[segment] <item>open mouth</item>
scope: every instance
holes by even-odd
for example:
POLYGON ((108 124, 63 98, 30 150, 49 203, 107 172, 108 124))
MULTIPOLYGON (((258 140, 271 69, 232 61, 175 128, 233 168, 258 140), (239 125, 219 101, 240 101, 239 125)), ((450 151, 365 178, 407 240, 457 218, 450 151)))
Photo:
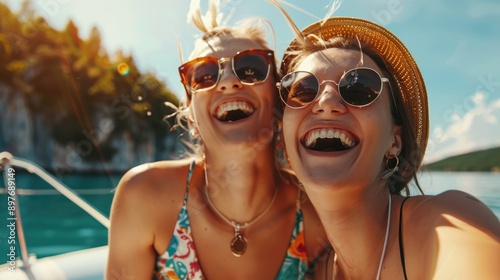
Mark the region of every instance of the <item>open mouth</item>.
POLYGON ((248 117, 253 114, 254 110, 252 104, 242 101, 233 101, 224 103, 219 106, 216 111, 215 117, 219 120, 223 122, 232 122, 247 118, 248 117))
POLYGON ((342 151, 347 150, 353 148, 356 144, 354 137, 348 133, 344 131, 331 128, 324 128, 320 129, 314 129, 310 131, 305 135, 304 139, 304 143, 307 148, 311 150, 328 152, 333 151, 342 151))

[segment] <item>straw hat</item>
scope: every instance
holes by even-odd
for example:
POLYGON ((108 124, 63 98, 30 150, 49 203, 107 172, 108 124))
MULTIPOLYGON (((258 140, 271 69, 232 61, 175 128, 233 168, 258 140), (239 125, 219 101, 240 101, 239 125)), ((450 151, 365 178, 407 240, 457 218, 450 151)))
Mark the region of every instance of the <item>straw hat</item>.
MULTIPOLYGON (((334 17, 327 19, 321 26, 321 22, 317 22, 305 28, 301 33, 305 35, 312 34, 319 36, 324 40, 334 37, 357 37, 362 44, 369 45, 387 61, 389 69, 393 71, 394 78, 402 95, 402 100, 413 122, 416 129, 415 133, 417 144, 422 153, 425 152, 427 144, 429 132, 428 100, 424 81, 417 65, 407 48, 403 44, 395 35, 383 27, 377 24, 367 20, 349 17, 334 17)), ((291 57, 285 56, 282 66, 282 70, 291 57)))

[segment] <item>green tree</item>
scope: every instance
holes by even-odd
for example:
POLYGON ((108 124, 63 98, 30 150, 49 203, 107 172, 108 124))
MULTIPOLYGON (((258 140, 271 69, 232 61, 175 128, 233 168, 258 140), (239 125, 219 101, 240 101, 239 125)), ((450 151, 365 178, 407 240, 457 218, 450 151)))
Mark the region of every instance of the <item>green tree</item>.
POLYGON ((94 137, 92 153, 85 155, 85 160, 109 160, 115 151, 112 147, 112 139, 127 133, 137 145, 148 139, 143 132, 152 131, 155 135, 157 151, 163 150, 162 141, 170 132, 171 123, 163 121, 164 116, 171 113, 171 109, 164 106, 165 101, 178 104, 176 96, 153 73, 144 73, 139 70, 133 57, 120 51, 111 58, 102 45, 102 39, 98 27, 93 27, 88 38, 80 38, 78 26, 70 19, 63 30, 57 30, 48 25, 45 19, 37 16, 29 0, 24 0, 18 13, 12 13, 5 4, 0 3, 0 83, 16 88, 25 96, 34 117, 40 119, 46 131, 50 133, 56 142, 62 145, 75 145, 80 142, 89 140, 89 132, 95 132, 101 118, 109 118, 114 123, 112 133, 106 137, 94 137), (119 73, 118 65, 126 65, 128 71, 119 73))

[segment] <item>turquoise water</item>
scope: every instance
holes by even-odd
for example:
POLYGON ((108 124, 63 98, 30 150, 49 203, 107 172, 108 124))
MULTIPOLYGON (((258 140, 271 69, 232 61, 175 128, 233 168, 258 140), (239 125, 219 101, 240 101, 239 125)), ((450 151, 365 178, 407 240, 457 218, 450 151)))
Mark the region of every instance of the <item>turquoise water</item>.
POLYGON ((424 172, 419 180, 425 194, 436 194, 451 189, 462 190, 475 196, 489 207, 496 215, 500 220, 500 173, 482 172, 424 172))
MULTIPOLYGON (((58 194, 46 183, 35 175, 24 173, 17 173, 15 178, 18 190, 32 189, 39 195, 24 195, 20 197, 21 212, 29 253, 34 253, 39 258, 69 252, 76 250, 106 245, 108 232, 106 228, 62 195, 58 194)), ((420 181, 425 193, 434 194, 450 189, 459 189, 473 194, 490 207, 500 219, 500 173, 460 172, 456 173, 448 172, 432 172, 422 174, 420 181)), ((113 194, 112 190, 118 183, 120 175, 67 175, 59 178, 66 186, 70 187, 78 193, 87 201, 94 206, 103 214, 108 217, 113 194)), ((1 226, 0 235, 0 263, 6 263, 9 245, 6 240, 8 233, 5 226, 1 226)), ((3 192, 0 196, 1 218, 7 225, 7 195, 3 192)), ((19 251, 16 256, 21 256, 19 251)))
MULTIPOLYGON (((25 237, 29 253, 34 253, 39 258, 69 252, 80 249, 90 248, 107 244, 108 230, 100 223, 65 197, 61 195, 53 188, 35 175, 24 173, 17 173, 15 176, 17 188, 21 193, 29 189, 36 195, 18 195, 21 214, 25 237)), ((68 175, 57 178, 65 185, 70 187, 105 216, 109 217, 110 207, 113 196, 113 190, 119 181, 120 175, 107 176, 99 175, 68 175)), ((10 246, 6 241, 7 233, 6 226, 2 226, 0 233, 0 262, 4 264, 7 260, 6 254, 10 246)), ((0 196, 0 218, 7 223, 7 195, 3 192, 0 196)), ((18 245, 18 251, 16 255, 21 256, 18 245)), ((5 190, 2 179, 1 187, 5 190)))

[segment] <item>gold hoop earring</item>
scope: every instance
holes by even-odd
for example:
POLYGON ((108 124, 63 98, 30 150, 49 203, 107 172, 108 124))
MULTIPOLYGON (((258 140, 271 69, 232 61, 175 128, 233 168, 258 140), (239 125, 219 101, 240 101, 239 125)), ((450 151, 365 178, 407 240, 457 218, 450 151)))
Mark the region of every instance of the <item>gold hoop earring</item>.
POLYGON ((387 169, 381 173, 381 178, 384 179, 384 180, 389 178, 390 177, 399 170, 399 159, 398 157, 393 155, 387 154, 386 156, 385 165, 387 169), (396 159, 396 162, 391 166, 391 161, 392 159, 396 159))

